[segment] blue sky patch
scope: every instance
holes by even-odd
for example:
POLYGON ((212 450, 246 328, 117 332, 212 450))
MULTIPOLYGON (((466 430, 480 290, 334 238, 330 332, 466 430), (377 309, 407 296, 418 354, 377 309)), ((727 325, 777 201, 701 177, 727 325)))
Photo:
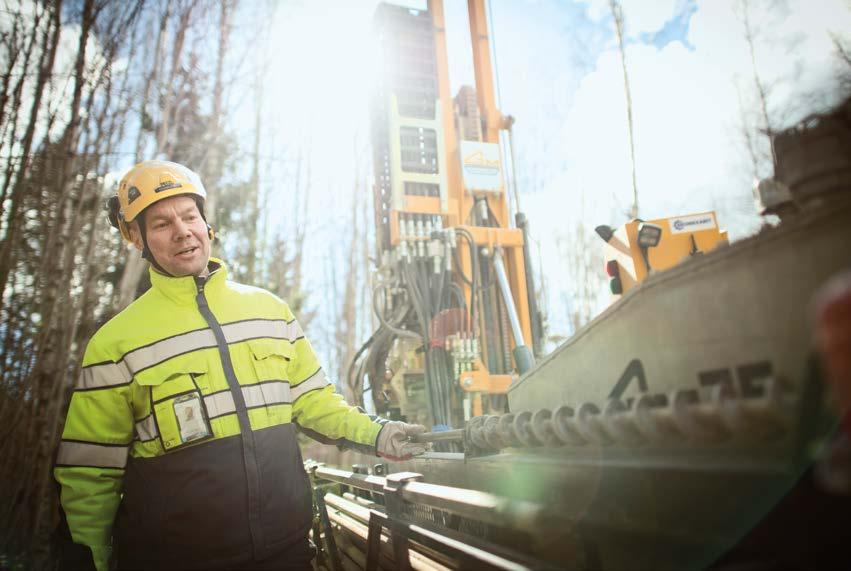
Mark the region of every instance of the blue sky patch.
POLYGON ((661 50, 670 43, 677 41, 681 42, 689 51, 694 51, 695 47, 688 41, 688 33, 692 16, 698 11, 697 0, 684 0, 678 7, 673 17, 664 24, 660 30, 652 33, 644 33, 639 36, 642 43, 653 45, 661 50))

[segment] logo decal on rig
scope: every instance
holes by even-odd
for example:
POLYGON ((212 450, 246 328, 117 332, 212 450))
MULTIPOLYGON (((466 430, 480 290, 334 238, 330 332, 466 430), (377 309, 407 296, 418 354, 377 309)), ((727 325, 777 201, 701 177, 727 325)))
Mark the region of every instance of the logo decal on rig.
POLYGON ((713 229, 716 228, 714 217, 710 212, 706 214, 700 214, 689 216, 673 218, 669 220, 670 229, 672 234, 713 229))

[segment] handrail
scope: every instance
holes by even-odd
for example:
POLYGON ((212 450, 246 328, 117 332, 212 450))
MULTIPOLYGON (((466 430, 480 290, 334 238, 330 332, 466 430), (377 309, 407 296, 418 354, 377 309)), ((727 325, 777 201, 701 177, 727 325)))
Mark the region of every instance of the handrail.
MULTIPOLYGON (((406 481, 398 483, 400 497, 405 503, 424 506, 445 511, 467 518, 502 527, 509 527, 531 531, 553 524, 557 521, 564 523, 564 519, 540 505, 529 501, 512 499, 480 491, 409 480, 419 475, 405 472, 406 481)), ((387 490, 387 479, 379 476, 359 474, 353 472, 322 466, 318 466, 312 470, 316 478, 327 480, 375 493, 384 494, 387 490)), ((394 474, 394 480, 398 481, 399 474, 394 474)))

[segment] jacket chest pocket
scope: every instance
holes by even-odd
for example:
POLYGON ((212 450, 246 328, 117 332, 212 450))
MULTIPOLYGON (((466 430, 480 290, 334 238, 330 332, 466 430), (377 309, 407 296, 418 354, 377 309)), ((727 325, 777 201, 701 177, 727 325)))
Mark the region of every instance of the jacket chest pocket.
POLYGON ((137 384, 148 389, 148 395, 154 426, 148 421, 147 433, 155 432, 160 439, 166 453, 186 445, 196 443, 213 437, 205 397, 210 392, 207 363, 205 359, 197 356, 191 356, 143 371, 135 376, 137 384))
POLYGON ((294 349, 288 341, 273 339, 256 339, 248 342, 252 358, 252 365, 258 382, 277 380, 288 382, 288 368, 289 364, 294 355, 294 349))

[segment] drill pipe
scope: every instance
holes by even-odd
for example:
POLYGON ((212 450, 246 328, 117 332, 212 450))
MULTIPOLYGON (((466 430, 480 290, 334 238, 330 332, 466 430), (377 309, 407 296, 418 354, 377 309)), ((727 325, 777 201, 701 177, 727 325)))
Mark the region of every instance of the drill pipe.
POLYGON ((464 439, 464 429, 454 429, 452 430, 433 432, 427 432, 413 436, 411 439, 412 442, 419 442, 423 443, 428 442, 459 441, 464 439))

